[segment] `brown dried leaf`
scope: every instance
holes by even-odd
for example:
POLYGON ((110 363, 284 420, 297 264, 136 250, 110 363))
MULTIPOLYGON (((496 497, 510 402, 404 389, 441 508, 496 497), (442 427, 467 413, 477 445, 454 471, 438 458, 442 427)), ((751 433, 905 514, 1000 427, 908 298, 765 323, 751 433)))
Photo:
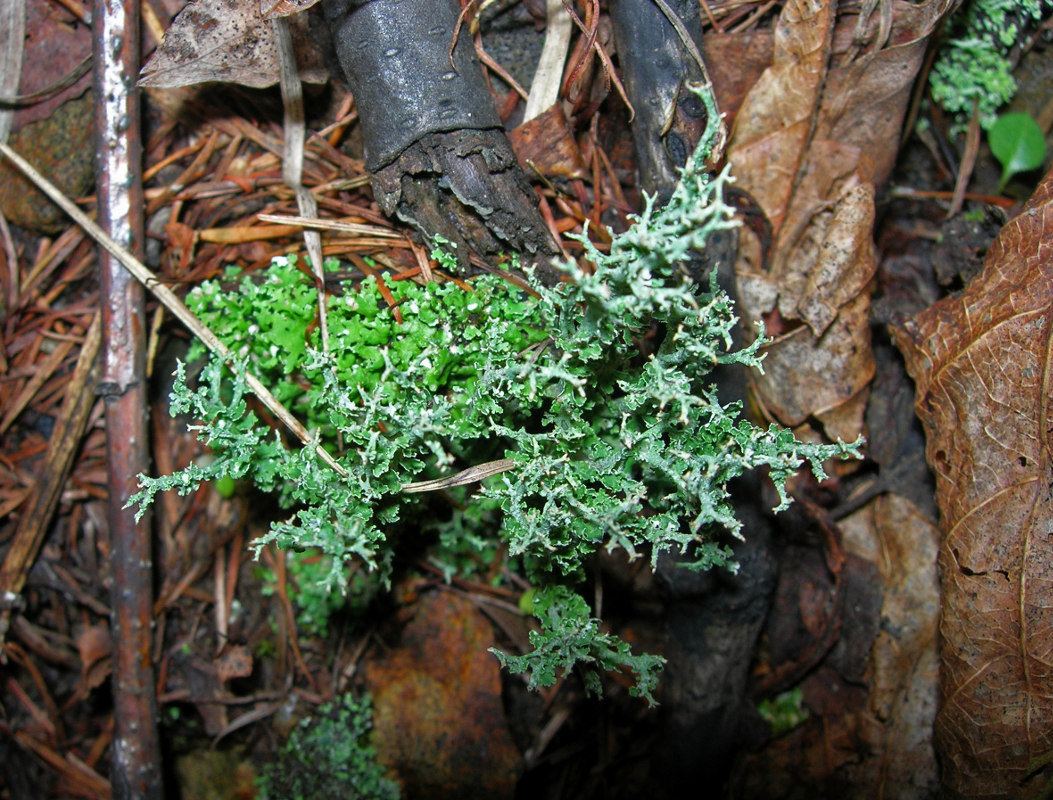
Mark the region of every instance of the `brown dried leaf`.
POLYGON ((933 796, 938 784, 938 771, 932 739, 932 726, 936 708, 938 667, 937 632, 940 599, 936 563, 938 530, 908 499, 892 494, 881 497, 841 523, 846 550, 876 564, 885 585, 880 628, 870 654, 868 716, 879 723, 869 740, 868 755, 855 769, 855 786, 875 788, 874 796, 902 798, 933 796))
POLYGON ((748 327, 756 321, 778 322, 790 331, 773 345, 757 385, 758 398, 782 423, 796 427, 811 416, 821 416, 827 435, 854 438, 861 430, 867 385, 875 370, 869 346, 869 284, 876 268, 872 239, 875 183, 885 178, 898 148, 898 132, 927 40, 950 0, 937 0, 920 6, 890 0, 891 28, 885 38, 880 19, 866 20, 857 28, 857 16, 835 29, 834 3, 824 0, 801 0, 785 4, 774 33, 774 61, 747 96, 737 116, 728 152, 739 186, 749 192, 770 222, 773 238, 769 249, 745 232, 736 270, 742 312, 748 327))
POLYGON ((828 434, 847 440, 854 439, 858 433, 862 410, 853 399, 862 394, 874 371, 874 362, 868 347, 860 346, 858 338, 866 329, 869 312, 869 298, 861 295, 842 308, 824 336, 820 340, 804 325, 777 337, 765 348, 764 375, 750 375, 755 395, 767 409, 779 409, 780 418, 799 424, 812 416, 828 415, 828 434), (835 411, 850 405, 854 410, 849 420, 837 420, 835 411), (832 379, 841 374, 854 379, 841 381, 832 379))
POLYGON ((82 630, 76 637, 76 644, 82 663, 82 670, 87 672, 93 665, 112 654, 112 640, 108 626, 100 624, 82 630))
POLYGON ((772 62, 773 38, 771 30, 764 29, 733 33, 706 33, 703 38, 707 68, 719 108, 726 117, 727 124, 732 125, 747 93, 772 62))
POLYGON ((98 624, 82 630, 76 637, 76 643, 81 662, 81 674, 77 693, 85 698, 91 690, 103 684, 110 676, 112 669, 111 657, 112 651, 112 639, 108 625, 98 624))
POLYGON ((467 599, 446 591, 424 593, 403 611, 409 618, 399 635, 397 648, 389 638, 385 652, 366 664, 366 680, 374 702, 374 724, 372 738, 380 763, 396 773, 406 795, 426 798, 505 797, 513 795, 520 758, 504 720, 499 665, 486 649, 493 643, 493 631, 485 616, 467 599))
POLYGON ((535 171, 542 175, 578 179, 586 177, 586 171, 583 160, 572 130, 558 103, 527 122, 516 127, 508 135, 520 164, 528 175, 535 171))
MULTIPOLYGON (((192 0, 175 19, 166 33, 164 41, 142 69, 139 85, 158 88, 174 88, 211 81, 236 83, 255 88, 263 88, 277 83, 279 74, 276 38, 270 20, 263 17, 260 0, 192 0)), ((313 83, 323 83, 329 78, 321 54, 308 34, 305 15, 295 15, 289 19, 301 80, 313 83)), ((276 9, 273 15, 282 16, 276 9)))
POLYGON ((953 797, 1048 797, 1053 790, 1053 534, 1053 258, 1053 176, 1051 172, 1021 214, 1007 224, 986 257, 984 270, 960 296, 945 298, 894 333, 917 385, 916 410, 927 431, 927 457, 935 473, 943 539, 939 555, 943 595, 941 627, 941 706, 934 731, 944 770, 944 785, 953 797))
POLYGON ((304 11, 316 4, 320 0, 259 0, 259 6, 261 17, 268 19, 274 17, 285 17, 294 15, 304 11))
POLYGON ((235 678, 247 677, 252 674, 253 664, 253 657, 251 651, 245 645, 234 645, 224 651, 223 655, 215 660, 214 665, 220 681, 225 683, 235 678))

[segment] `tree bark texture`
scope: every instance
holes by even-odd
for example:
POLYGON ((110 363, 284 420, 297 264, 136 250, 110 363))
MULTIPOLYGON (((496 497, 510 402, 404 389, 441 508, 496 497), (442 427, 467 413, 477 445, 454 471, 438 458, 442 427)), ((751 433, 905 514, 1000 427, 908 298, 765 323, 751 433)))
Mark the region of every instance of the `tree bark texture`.
MULTIPOLYGON (((679 169, 684 166, 698 143, 706 124, 705 105, 685 84, 704 82, 705 77, 676 30, 654 0, 611 0, 609 12, 627 94, 635 112, 632 127, 641 187, 645 192, 667 196, 679 180, 679 169)), ((668 5, 680 20, 700 53, 702 48, 700 9, 697 0, 668 0, 668 5)))
MULTIPOLYGON (((149 517, 137 521, 127 502, 149 464, 145 362, 145 305, 143 288, 107 250, 99 248, 103 364, 98 391, 104 397, 108 469, 108 511, 112 608, 114 727, 111 766, 112 797, 116 800, 141 800, 164 797, 152 650, 153 618, 152 544, 149 517)), ((139 69, 139 2, 116 3, 94 0, 93 44, 96 108, 96 179, 99 225, 120 244, 141 257, 144 245, 144 207, 141 176, 140 104, 133 80, 139 69)))
POLYGON ((327 0, 321 6, 337 57, 353 94, 365 137, 365 154, 377 202, 386 213, 395 214, 429 238, 439 234, 455 244, 458 261, 466 267, 470 250, 489 260, 503 254, 518 253, 538 265, 540 275, 549 283, 559 278, 548 262, 558 251, 538 211, 535 196, 522 173, 495 110, 467 31, 451 47, 460 9, 456 0, 327 0))
MULTIPOLYGON (((637 162, 640 188, 663 202, 670 196, 680 177, 680 171, 697 147, 707 123, 705 105, 686 85, 708 81, 687 45, 654 0, 610 0, 609 11, 624 84, 635 114, 631 125, 637 162)), ((705 286, 713 269, 730 266, 737 249, 738 236, 735 230, 719 231, 710 238, 704 251, 693 254, 685 266, 696 282, 705 286)), ((699 53, 703 50, 700 8, 697 0, 668 0, 667 6, 677 17, 699 53)), ((722 283, 730 292, 734 283, 722 283)))

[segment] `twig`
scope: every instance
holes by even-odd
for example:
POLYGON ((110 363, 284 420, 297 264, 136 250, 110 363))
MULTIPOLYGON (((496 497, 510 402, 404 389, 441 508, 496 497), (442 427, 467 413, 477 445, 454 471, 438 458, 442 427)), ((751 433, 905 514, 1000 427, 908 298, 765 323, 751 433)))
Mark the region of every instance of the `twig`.
POLYGON ((301 216, 284 215, 261 213, 256 216, 261 221, 284 225, 297 226, 322 230, 327 230, 361 236, 372 236, 396 238, 402 238, 403 234, 378 226, 301 216))
POLYGON ((946 219, 950 219, 961 211, 965 198, 966 191, 976 163, 979 152, 981 130, 980 125, 980 116, 978 108, 978 100, 974 98, 973 109, 966 135, 965 144, 950 206, 947 213, 946 219))
POLYGON ((523 120, 524 123, 533 119, 550 107, 558 100, 564 65, 570 41, 570 36, 573 25, 570 17, 564 10, 562 0, 547 0, 546 8, 547 22, 546 33, 541 55, 531 85, 523 120))
MULTIPOLYGON (((230 361, 234 355, 209 328, 202 324, 171 289, 160 282, 156 275, 106 233, 56 187, 6 144, 0 143, 0 152, 14 163, 32 182, 80 225, 95 241, 112 255, 179 320, 212 351, 230 361)), ((267 408, 305 445, 309 446, 313 443, 309 432, 273 395, 251 372, 244 370, 240 373, 246 384, 267 408)), ((343 477, 347 476, 346 470, 319 444, 314 444, 315 450, 321 459, 343 477)))
MULTIPOLYGON (((306 124, 301 83, 296 63, 290 27, 285 17, 273 17, 272 21, 278 52, 280 89, 284 107, 283 178, 288 186, 294 191, 300 213, 303 217, 317 217, 318 210, 315 198, 302 184, 303 163, 306 138, 306 124)), ((312 230, 305 230, 303 234, 316 281, 320 335, 323 352, 328 352, 329 344, 324 269, 320 234, 312 230)))
POLYGON ((93 57, 89 54, 72 70, 62 78, 43 89, 26 94, 0 95, 0 105, 19 107, 30 106, 43 101, 74 85, 90 71, 93 57))
MULTIPOLYGON (((152 637, 153 558, 149 522, 128 508, 128 499, 149 463, 145 366, 144 292, 109 248, 99 248, 98 261, 102 361, 97 391, 104 396, 108 496, 106 514, 110 544, 110 617, 112 637, 112 682, 114 713, 112 788, 114 800, 132 800, 161 794, 163 785, 154 670, 150 652, 152 637)), ((105 0, 93 0, 93 91, 96 99, 95 168, 98 227, 113 241, 143 249, 145 224, 142 184, 139 95, 126 77, 139 71, 140 1, 115 4, 105 0)))
MULTIPOLYGON (((0 59, 0 93, 13 94, 17 92, 20 80, 25 39, 25 23, 26 11, 24 3, 6 2, 0 6, 0 59)), ((0 109, 0 142, 6 142, 11 130, 14 114, 11 109, 0 109)))
POLYGON ((420 493, 440 490, 478 482, 494 475, 509 471, 515 468, 516 462, 511 459, 500 459, 473 466, 447 477, 433 480, 403 484, 400 490, 404 493, 420 493))

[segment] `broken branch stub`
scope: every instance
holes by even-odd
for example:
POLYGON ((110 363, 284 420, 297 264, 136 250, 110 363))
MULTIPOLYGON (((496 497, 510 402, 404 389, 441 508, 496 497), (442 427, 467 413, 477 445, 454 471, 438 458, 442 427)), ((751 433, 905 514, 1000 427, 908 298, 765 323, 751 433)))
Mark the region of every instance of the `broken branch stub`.
POLYGON ((470 40, 465 36, 454 40, 460 6, 453 0, 331 0, 321 5, 339 62, 353 94, 363 130, 366 160, 378 204, 430 238, 439 234, 455 244, 459 264, 467 267, 469 250, 487 259, 516 252, 537 263, 542 278, 551 283, 559 277, 547 262, 559 251, 536 207, 536 199, 517 162, 487 88, 470 40))

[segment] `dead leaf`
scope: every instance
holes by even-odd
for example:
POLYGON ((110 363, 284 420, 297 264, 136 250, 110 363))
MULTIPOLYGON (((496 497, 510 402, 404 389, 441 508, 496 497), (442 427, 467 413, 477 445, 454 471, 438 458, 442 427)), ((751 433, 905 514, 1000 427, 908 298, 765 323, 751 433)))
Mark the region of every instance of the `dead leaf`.
POLYGON ((877 565, 884 587, 880 629, 871 650, 868 674, 869 695, 866 713, 881 725, 870 729, 869 754, 855 769, 854 786, 874 788, 874 796, 901 798, 932 796, 940 784, 932 733, 936 708, 938 667, 937 632, 940 602, 936 560, 939 531, 908 499, 892 494, 881 497, 841 523, 846 550, 877 565))
POLYGON ((81 660, 81 676, 77 691, 78 696, 87 697, 91 690, 101 685, 109 678, 111 671, 112 638, 108 626, 101 624, 86 628, 77 635, 76 644, 81 660))
POLYGON ((847 440, 854 439, 861 429, 863 411, 862 402, 852 402, 864 394, 866 386, 874 372, 874 361, 868 345, 869 298, 860 295, 842 309, 822 336, 817 338, 808 327, 803 325, 775 338, 765 349, 764 375, 750 375, 755 394, 767 409, 779 409, 779 417, 787 424, 798 425, 813 416, 828 416, 827 434, 847 440), (837 419, 835 411, 847 408, 852 411, 847 420, 837 419), (836 376, 847 376, 839 381, 836 376))
POLYGON ((446 591, 424 593, 406 610, 411 617, 399 637, 399 647, 388 650, 382 661, 371 660, 367 665, 367 682, 374 701, 373 741, 380 762, 395 771, 407 796, 436 798, 507 797, 513 795, 520 758, 505 724, 498 661, 486 650, 494 641, 490 623, 468 600, 446 591))
POLYGON ((941 627, 941 706, 934 730, 942 761, 945 787, 953 797, 1048 797, 1053 790, 1053 514, 1053 260, 1053 177, 1050 173, 1020 215, 1006 224, 987 256, 983 271, 959 296, 945 298, 893 333, 917 385, 916 409, 927 433, 927 458, 935 474, 943 537, 939 558, 943 596, 941 627))
POLYGON ((260 0, 259 7, 261 17, 268 19, 275 17, 287 17, 304 11, 316 4, 320 0, 260 0))
POLYGON ((720 111, 725 114, 727 124, 732 125, 748 91, 771 64, 773 55, 773 37, 771 29, 759 29, 737 33, 706 33, 703 38, 707 68, 720 111))
POLYGON ((744 228, 736 273, 742 313, 748 329, 753 323, 778 321, 788 331, 769 347, 764 376, 756 377, 757 397, 770 414, 786 425, 797 426, 812 417, 819 418, 828 436, 850 439, 862 432, 867 386, 874 372, 869 333, 869 285, 877 267, 872 240, 875 184, 885 178, 898 149, 898 132, 927 40, 950 0, 935 0, 918 8, 909 3, 890 0, 891 28, 885 32, 879 18, 860 24, 855 14, 835 27, 834 3, 824 0, 799 0, 785 4, 775 30, 773 62, 750 92, 738 112, 728 151, 738 186, 750 194, 770 222, 773 238, 768 261, 762 255, 767 250, 744 228))
POLYGON ((572 130, 558 103, 527 122, 516 127, 508 135, 520 164, 528 175, 534 172, 546 176, 556 176, 572 179, 584 178, 586 174, 583 160, 572 130))
MULTIPOLYGON (((211 81, 236 83, 255 88, 262 88, 276 84, 279 76, 277 45, 271 21, 262 16, 260 0, 194 0, 177 16, 166 33, 164 41, 144 67, 139 82, 140 87, 173 88, 211 81)), ((308 34, 305 15, 295 15, 289 19, 301 80, 312 83, 325 83, 329 76, 320 52, 308 34)), ((274 10, 273 16, 286 16, 274 10)))
POLYGON ((253 662, 253 657, 249 648, 243 645, 235 645, 225 650, 222 656, 215 660, 214 664, 220 681, 225 683, 235 678, 247 677, 252 674, 253 662))

